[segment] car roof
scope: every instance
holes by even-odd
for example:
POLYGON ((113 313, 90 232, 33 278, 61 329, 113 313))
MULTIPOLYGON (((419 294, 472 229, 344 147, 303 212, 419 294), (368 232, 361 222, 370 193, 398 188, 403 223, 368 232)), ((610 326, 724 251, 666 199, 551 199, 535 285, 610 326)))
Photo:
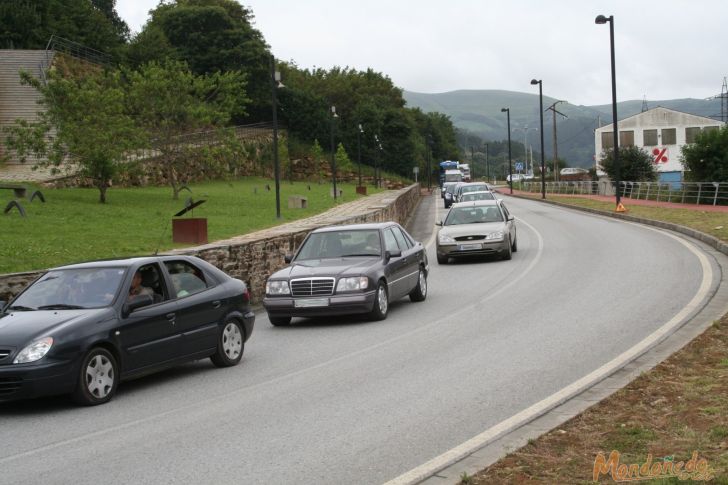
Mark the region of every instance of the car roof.
POLYGON ((483 185, 487 186, 487 183, 485 182, 466 182, 468 183, 463 183, 463 186, 470 186, 483 185))
POLYGON ((108 259, 97 260, 77 263, 51 268, 51 270, 66 269, 80 269, 95 268, 118 267, 128 267, 146 264, 168 260, 180 260, 178 259, 192 260, 192 257, 184 255, 159 255, 157 256, 148 256, 108 259))
POLYGON ((468 192, 465 194, 462 195, 464 196, 468 195, 467 196, 475 194, 486 194, 484 193, 492 194, 495 196, 494 192, 491 190, 481 190, 477 191, 468 192))
POLYGON ((499 206, 499 200, 479 200, 477 201, 473 201, 461 202, 452 204, 451 208, 470 207, 494 206, 499 206))
POLYGON ((389 221, 388 222, 374 223, 351 224, 345 225, 328 226, 315 229, 312 233, 330 232, 346 230, 378 230, 397 225, 395 222, 389 221))

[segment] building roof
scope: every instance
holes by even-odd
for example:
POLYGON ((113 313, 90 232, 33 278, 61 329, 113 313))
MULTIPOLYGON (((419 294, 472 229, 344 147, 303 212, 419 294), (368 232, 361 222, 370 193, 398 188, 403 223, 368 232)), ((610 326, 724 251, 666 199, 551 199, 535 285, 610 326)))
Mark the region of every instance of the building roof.
MULTIPOLYGON (((710 125, 721 126, 722 122, 714 119, 658 106, 643 112, 618 120, 619 129, 640 126, 674 126, 676 125, 689 126, 695 125, 700 126, 710 125)), ((613 123, 597 128, 598 132, 613 130, 613 123)))

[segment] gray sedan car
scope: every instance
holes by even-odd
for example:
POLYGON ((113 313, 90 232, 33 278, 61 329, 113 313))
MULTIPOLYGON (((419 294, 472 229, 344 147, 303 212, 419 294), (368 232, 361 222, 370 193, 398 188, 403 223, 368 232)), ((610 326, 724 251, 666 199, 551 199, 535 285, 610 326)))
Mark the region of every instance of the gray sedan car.
POLYGON ((453 204, 445 220, 437 223, 441 228, 438 232, 436 243, 437 260, 439 264, 446 264, 452 258, 479 255, 491 255, 496 254, 507 260, 511 259, 513 252, 517 251, 516 227, 514 219, 501 200, 481 200, 477 201, 453 204))
POLYGON ((312 317, 354 314, 368 314, 372 320, 383 320, 388 316, 389 302, 408 296, 414 303, 425 300, 427 293, 427 276, 429 268, 426 252, 422 244, 416 241, 400 226, 393 222, 332 226, 318 229, 309 234, 293 257, 285 256, 289 266, 272 274, 266 283, 266 293, 263 303, 272 326, 289 326, 292 317, 312 317))

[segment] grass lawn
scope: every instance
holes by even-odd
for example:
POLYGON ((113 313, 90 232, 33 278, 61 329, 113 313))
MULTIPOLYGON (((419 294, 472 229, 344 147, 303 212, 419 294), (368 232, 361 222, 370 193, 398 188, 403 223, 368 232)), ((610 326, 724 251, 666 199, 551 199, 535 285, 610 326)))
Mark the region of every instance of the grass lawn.
MULTIPOLYGON (((36 199, 32 203, 22 202, 28 216, 23 219, 15 209, 8 214, 0 216, 0 273, 18 272, 42 269, 68 263, 103 258, 150 254, 156 249, 163 250, 185 246, 172 243, 171 221, 174 214, 183 208, 185 199, 191 196, 194 200, 207 199, 205 203, 194 210, 193 216, 208 218, 208 239, 212 241, 246 233, 318 214, 334 206, 334 199, 329 195, 330 184, 282 181, 281 186, 281 222, 275 218, 275 191, 273 180, 260 178, 246 178, 234 181, 210 182, 190 185, 192 193, 183 190, 178 201, 172 200, 172 191, 169 187, 112 188, 107 192, 107 204, 98 204, 98 191, 94 189, 41 189, 46 199, 45 205, 36 199), (302 195, 308 198, 307 209, 288 209, 289 195, 302 195)), ((359 197, 355 192, 355 184, 336 184, 344 193, 338 202, 349 202, 359 197)), ((8 190, 0 201, 4 205, 11 197, 8 190)), ((369 185, 368 194, 380 191, 369 185)))

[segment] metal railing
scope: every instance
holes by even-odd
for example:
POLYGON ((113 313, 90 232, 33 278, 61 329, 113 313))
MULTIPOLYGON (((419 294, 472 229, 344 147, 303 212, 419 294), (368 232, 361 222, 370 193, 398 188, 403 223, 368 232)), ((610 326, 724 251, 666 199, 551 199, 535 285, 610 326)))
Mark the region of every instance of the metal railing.
MULTIPOLYGON (((628 199, 651 200, 659 202, 667 202, 704 205, 728 205, 728 182, 638 182, 624 181, 620 183, 622 197, 628 199)), ((545 182, 546 194, 581 195, 598 195, 613 196, 615 192, 614 182, 602 181, 566 181, 562 182, 545 182)), ((535 193, 541 192, 541 182, 523 182, 514 184, 514 188, 535 193)))
POLYGON ((62 52, 80 59, 97 64, 107 66, 112 64, 112 57, 108 54, 83 45, 73 41, 55 35, 51 35, 46 47, 46 56, 53 52, 62 52))

